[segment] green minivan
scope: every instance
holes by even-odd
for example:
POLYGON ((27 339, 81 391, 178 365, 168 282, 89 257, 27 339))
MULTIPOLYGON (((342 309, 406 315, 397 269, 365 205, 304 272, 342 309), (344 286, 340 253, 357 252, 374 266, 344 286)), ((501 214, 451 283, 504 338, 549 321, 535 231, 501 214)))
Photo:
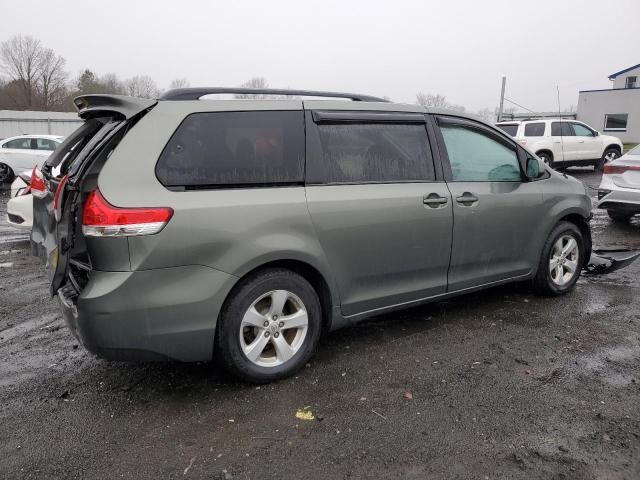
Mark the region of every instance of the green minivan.
POLYGON ((86 95, 74 100, 84 124, 64 141, 35 175, 33 252, 47 261, 52 294, 58 297, 69 328, 87 349, 104 358, 195 361, 217 358, 234 374, 250 382, 266 382, 291 375, 312 357, 322 333, 379 314, 509 282, 531 280, 536 290, 545 295, 562 295, 573 288, 591 251, 590 227, 591 201, 580 181, 554 171, 497 128, 466 115, 391 102, 368 96, 329 92, 203 88, 172 89, 156 100, 107 95, 86 95), (272 94, 274 99, 219 99, 218 94, 272 94))

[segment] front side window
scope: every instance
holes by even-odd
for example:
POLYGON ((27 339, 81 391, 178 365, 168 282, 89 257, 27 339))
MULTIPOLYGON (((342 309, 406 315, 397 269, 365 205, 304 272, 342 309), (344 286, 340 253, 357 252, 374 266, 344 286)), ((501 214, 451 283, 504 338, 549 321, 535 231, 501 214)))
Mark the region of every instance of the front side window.
POLYGON ((194 187, 259 186, 301 184, 304 179, 304 124, 302 111, 252 111, 248 112, 218 112, 196 113, 187 116, 171 138, 158 159, 156 174, 161 183, 168 187, 194 187))
POLYGON ((56 148, 58 144, 54 141, 50 139, 44 138, 38 138, 37 141, 37 149, 40 150, 47 150, 52 151, 56 148))
POLYGON ((324 171, 324 183, 370 183, 428 181, 435 179, 433 164, 427 138, 425 126, 421 124, 348 123, 318 124, 321 154, 320 160, 324 171))
POLYGON ((626 77, 626 83, 625 87, 628 88, 637 88, 638 86, 637 76, 630 76, 626 77))
POLYGON ((626 131, 628 116, 628 114, 605 114, 605 121, 604 130, 617 131, 626 131))
POLYGON ((581 124, 576 123, 572 123, 573 128, 576 136, 588 137, 592 137, 594 136, 592 130, 581 124))
POLYGON ((525 125, 525 129, 524 134, 527 137, 539 137, 544 136, 546 123, 542 122, 537 122, 533 123, 529 123, 525 125))
POLYGON ((552 122, 551 127, 551 136, 575 136, 574 130, 571 125, 567 122, 552 122))
POLYGON ((460 125, 442 125, 441 130, 451 166, 453 181, 473 181, 508 182, 521 181, 521 175, 519 163, 516 151, 491 137, 478 129, 460 125))
POLYGON ((30 139, 28 138, 19 138, 21 139, 16 139, 6 142, 3 146, 3 148, 16 149, 30 149, 31 147, 30 139))

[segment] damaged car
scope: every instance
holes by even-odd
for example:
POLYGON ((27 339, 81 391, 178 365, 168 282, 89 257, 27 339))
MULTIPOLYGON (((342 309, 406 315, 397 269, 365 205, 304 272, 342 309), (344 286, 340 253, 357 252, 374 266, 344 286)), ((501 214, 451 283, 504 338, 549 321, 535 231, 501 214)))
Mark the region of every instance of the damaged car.
POLYGON ((202 361, 217 357, 231 372, 249 382, 266 382, 292 375, 312 357, 322 333, 380 314, 511 282, 529 281, 543 295, 562 295, 572 290, 591 254, 591 201, 580 181, 553 170, 499 129, 463 114, 394 103, 365 95, 291 90, 190 88, 170 90, 157 100, 107 95, 85 95, 74 100, 84 124, 66 139, 41 168, 46 192, 34 200, 33 251, 46 261, 53 295, 57 296, 69 329, 91 353, 110 359, 202 361), (215 100, 215 94, 258 93, 298 98, 271 100, 215 100))

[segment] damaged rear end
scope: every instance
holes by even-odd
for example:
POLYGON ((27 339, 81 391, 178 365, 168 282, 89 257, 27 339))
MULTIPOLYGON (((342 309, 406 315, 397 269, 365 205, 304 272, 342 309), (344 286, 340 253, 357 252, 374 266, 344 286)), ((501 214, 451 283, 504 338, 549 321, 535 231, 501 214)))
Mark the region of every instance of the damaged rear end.
POLYGON ((33 225, 31 239, 32 252, 46 263, 52 297, 58 295, 66 321, 75 336, 79 338, 78 319, 76 304, 78 297, 88 283, 92 270, 115 271, 130 269, 127 235, 157 233, 171 216, 166 210, 159 214, 148 209, 119 209, 109 204, 102 196, 98 188, 98 175, 119 143, 142 117, 157 103, 153 100, 109 95, 88 95, 74 99, 79 116, 85 121, 47 160, 40 171, 34 168, 32 184, 36 187, 33 192, 33 225))

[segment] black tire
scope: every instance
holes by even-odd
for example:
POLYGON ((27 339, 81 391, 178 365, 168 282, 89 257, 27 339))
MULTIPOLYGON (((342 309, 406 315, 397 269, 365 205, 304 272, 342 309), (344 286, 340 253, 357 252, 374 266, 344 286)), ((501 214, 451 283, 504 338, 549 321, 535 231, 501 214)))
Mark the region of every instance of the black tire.
MULTIPOLYGON (((277 268, 262 271, 240 282, 229 296, 223 307, 218 323, 216 339, 216 355, 228 371, 239 378, 252 383, 265 383, 288 377, 305 365, 315 352, 321 335, 322 325, 322 315, 321 306, 317 293, 307 280, 290 270, 277 268), (284 363, 274 366, 262 366, 250 360, 244 353, 240 337, 242 319, 249 308, 257 299, 274 290, 286 290, 297 296, 304 305, 308 318, 306 335, 295 354, 284 363)), ((258 330, 256 338, 266 332, 258 330)))
POLYGON ((2 163, 0 163, 0 185, 7 183, 12 183, 15 178, 15 174, 10 166, 6 164, 2 163))
POLYGON ((554 168, 554 163, 553 158, 551 154, 547 152, 540 152, 536 154, 539 158, 551 168, 554 168))
POLYGON ((595 171, 602 172, 605 164, 612 160, 621 156, 621 154, 619 150, 615 148, 607 148, 604 152, 601 158, 594 167, 595 171))
POLYGON ((544 246, 538 267, 536 275, 533 281, 534 288, 537 293, 546 296, 557 296, 565 294, 573 289, 579 277, 584 261, 585 252, 583 235, 577 226, 570 222, 562 221, 557 224, 550 234, 544 246), (554 245, 561 237, 566 235, 572 237, 577 241, 578 250, 577 267, 573 276, 565 285, 559 285, 553 281, 549 266, 554 245))
POLYGON ((633 214, 621 211, 613 210, 607 210, 607 212, 610 218, 615 222, 620 223, 624 223, 628 222, 633 215, 633 214))

